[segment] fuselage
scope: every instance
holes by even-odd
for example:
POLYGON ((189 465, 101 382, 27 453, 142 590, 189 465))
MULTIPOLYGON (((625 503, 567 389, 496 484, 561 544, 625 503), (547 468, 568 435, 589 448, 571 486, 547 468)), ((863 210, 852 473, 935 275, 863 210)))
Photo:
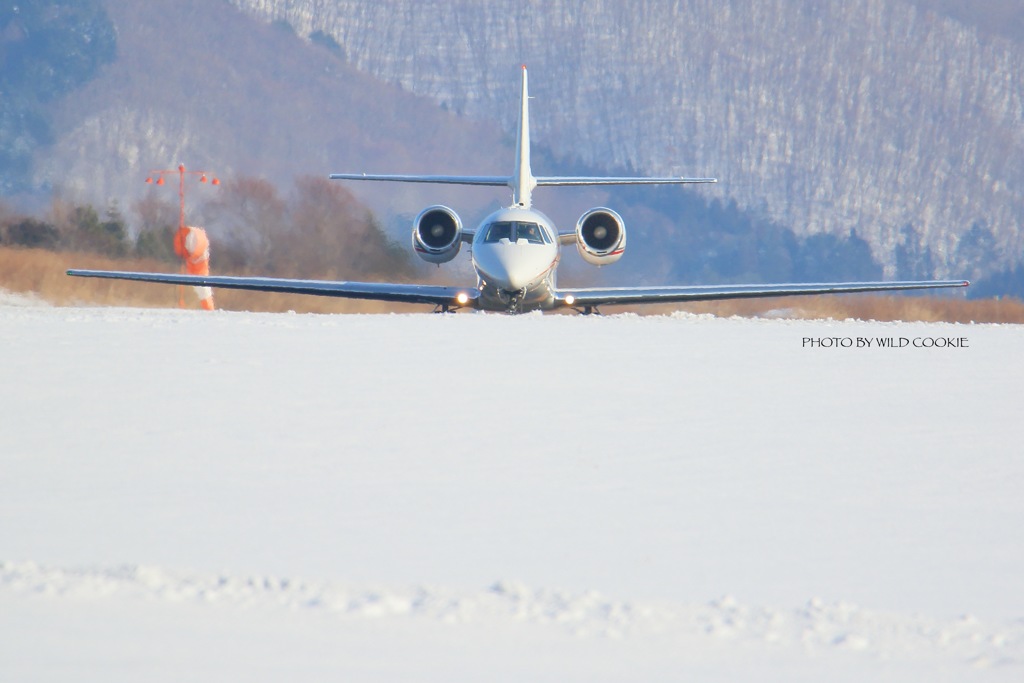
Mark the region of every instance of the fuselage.
POLYGON ((549 218, 537 210, 513 207, 497 211, 485 218, 475 232, 472 242, 472 262, 478 278, 478 287, 481 293, 479 307, 488 310, 505 310, 517 312, 552 308, 554 301, 555 273, 559 258, 558 234, 549 218))

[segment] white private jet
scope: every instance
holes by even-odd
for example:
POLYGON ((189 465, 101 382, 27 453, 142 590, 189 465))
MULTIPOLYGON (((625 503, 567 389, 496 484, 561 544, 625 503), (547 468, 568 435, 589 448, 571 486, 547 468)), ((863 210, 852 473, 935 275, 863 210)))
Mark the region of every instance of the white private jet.
POLYGON ((413 222, 412 241, 416 254, 430 263, 440 264, 454 260, 464 242, 471 243, 471 255, 478 282, 472 287, 224 276, 203 276, 115 271, 69 270, 68 275, 199 286, 306 294, 434 305, 439 312, 465 308, 513 313, 567 308, 590 314, 602 305, 686 302, 723 299, 962 287, 970 282, 959 280, 752 285, 587 288, 560 288, 555 284, 560 245, 575 244, 584 261, 598 266, 612 264, 622 256, 627 242, 623 219, 610 208, 595 208, 583 213, 573 232, 558 233, 550 219, 532 206, 532 190, 538 186, 714 183, 715 178, 537 177, 531 172, 527 69, 522 67, 520 109, 513 176, 467 176, 331 174, 330 179, 450 184, 511 187, 513 204, 488 216, 475 231, 465 230, 455 210, 437 204, 422 211, 413 222))

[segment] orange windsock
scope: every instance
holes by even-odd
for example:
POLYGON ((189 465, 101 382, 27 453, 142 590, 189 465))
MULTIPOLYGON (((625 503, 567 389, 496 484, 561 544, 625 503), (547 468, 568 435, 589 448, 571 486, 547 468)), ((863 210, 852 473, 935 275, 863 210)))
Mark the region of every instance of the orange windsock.
MULTIPOLYGON (((210 243, 205 230, 200 227, 187 226, 179 229, 175 236, 174 245, 175 252, 181 257, 185 272, 191 275, 210 275, 210 243)), ((194 287, 196 293, 200 300, 202 308, 206 310, 214 310, 213 296, 212 291, 209 287, 194 287)))

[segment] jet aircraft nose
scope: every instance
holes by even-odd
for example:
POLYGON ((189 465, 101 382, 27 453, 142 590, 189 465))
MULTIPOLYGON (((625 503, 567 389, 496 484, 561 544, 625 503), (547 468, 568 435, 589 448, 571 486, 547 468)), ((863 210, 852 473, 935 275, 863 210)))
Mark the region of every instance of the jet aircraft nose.
POLYGON ((478 269, 489 282, 499 289, 517 291, 535 284, 544 276, 551 265, 552 258, 547 249, 541 248, 537 245, 504 242, 499 244, 487 245, 486 249, 478 249, 474 255, 478 269))
POLYGON ((524 264, 515 258, 513 245, 501 245, 508 248, 495 248, 494 258, 489 261, 487 273, 495 284, 503 289, 514 290, 522 289, 529 284, 531 273, 524 272, 524 264))

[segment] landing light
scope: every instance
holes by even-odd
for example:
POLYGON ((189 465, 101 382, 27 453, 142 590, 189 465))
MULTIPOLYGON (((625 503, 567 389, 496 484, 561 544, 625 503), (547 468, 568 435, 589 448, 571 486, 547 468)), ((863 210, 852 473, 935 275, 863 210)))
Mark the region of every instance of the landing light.
POLYGON ((566 305, 571 306, 573 305, 575 301, 575 297, 571 295, 567 295, 564 300, 566 304, 566 305))
POLYGON ((470 300, 468 294, 464 292, 460 292, 456 297, 457 304, 464 305, 470 300))

